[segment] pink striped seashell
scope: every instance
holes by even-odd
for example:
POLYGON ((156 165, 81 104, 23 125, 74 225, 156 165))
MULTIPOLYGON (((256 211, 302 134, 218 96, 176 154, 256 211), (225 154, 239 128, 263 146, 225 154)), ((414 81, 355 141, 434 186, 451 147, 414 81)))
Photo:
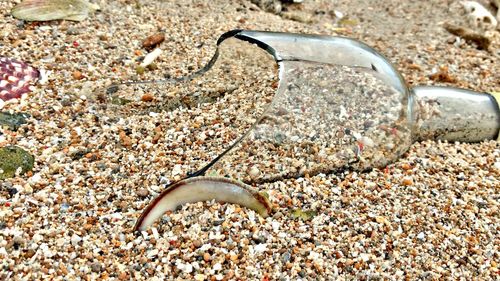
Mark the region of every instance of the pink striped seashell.
POLYGON ((0 57, 0 99, 5 101, 16 98, 21 98, 22 95, 31 92, 33 89, 33 85, 39 78, 40 74, 38 70, 19 60, 2 57, 0 57))

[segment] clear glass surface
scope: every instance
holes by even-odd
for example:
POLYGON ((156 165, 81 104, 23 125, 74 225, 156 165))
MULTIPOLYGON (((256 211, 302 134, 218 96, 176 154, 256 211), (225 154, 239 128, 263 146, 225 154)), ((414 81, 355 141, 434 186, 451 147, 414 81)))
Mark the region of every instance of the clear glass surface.
POLYGON ((240 179, 246 182, 258 182, 273 181, 277 179, 333 172, 348 168, 358 170, 384 166, 398 158, 411 144, 411 132, 407 118, 406 107, 407 99, 406 95, 388 85, 381 78, 379 73, 368 68, 303 61, 282 61, 280 65, 281 76, 279 88, 270 105, 249 134, 231 153, 223 158, 213 167, 218 173, 240 179))

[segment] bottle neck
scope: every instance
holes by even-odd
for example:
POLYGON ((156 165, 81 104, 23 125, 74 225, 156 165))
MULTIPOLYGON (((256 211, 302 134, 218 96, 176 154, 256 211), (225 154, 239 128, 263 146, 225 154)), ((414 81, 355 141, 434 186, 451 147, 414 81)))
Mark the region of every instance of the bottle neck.
POLYGON ((413 131, 413 137, 415 141, 430 140, 441 140, 467 142, 479 142, 485 140, 497 139, 500 131, 500 112, 498 104, 492 96, 486 93, 481 93, 462 89, 447 87, 423 86, 412 88, 409 102, 413 131))

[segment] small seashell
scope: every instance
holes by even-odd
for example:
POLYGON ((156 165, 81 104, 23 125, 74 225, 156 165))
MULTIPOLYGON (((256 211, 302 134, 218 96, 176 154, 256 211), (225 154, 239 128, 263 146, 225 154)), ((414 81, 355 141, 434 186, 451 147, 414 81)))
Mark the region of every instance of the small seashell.
POLYGON ((16 98, 20 98, 23 94, 28 93, 32 91, 32 86, 38 79, 40 75, 38 70, 19 60, 2 57, 0 57, 0 98, 4 101, 16 98))
POLYGON ((91 13, 100 9, 98 5, 90 3, 86 0, 26 0, 12 8, 12 15, 19 19, 30 21, 46 21, 63 19, 75 21, 83 21, 91 13))
POLYGON ((160 48, 156 48, 156 49, 146 55, 143 61, 140 65, 142 67, 146 67, 149 65, 157 58, 161 55, 162 51, 160 48))

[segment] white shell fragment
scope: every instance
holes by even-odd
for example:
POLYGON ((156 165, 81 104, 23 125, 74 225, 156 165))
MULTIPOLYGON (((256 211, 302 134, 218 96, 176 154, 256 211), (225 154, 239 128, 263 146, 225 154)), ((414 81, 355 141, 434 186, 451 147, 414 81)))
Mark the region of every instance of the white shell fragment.
POLYGON ((474 1, 462 1, 461 3, 467 13, 469 18, 474 26, 487 29, 493 29, 497 26, 498 22, 492 14, 483 6, 479 3, 474 1))
POLYGON ((141 67, 145 67, 149 65, 157 58, 161 55, 162 51, 160 48, 156 48, 156 49, 146 55, 143 61, 140 65, 141 67))
POLYGON ((334 10, 334 14, 337 19, 342 19, 344 18, 344 14, 340 11, 336 10, 334 10))
POLYGON ((97 4, 93 4, 85 0, 25 0, 12 9, 12 15, 19 19, 30 21, 46 21, 63 19, 75 21, 81 21, 88 17, 89 14, 100 9, 97 4))
POLYGON ((251 209, 257 212, 263 217, 267 217, 271 211, 271 206, 265 195, 250 188, 251 187, 241 182, 226 178, 220 177, 206 177, 195 177, 182 180, 171 185, 165 190, 147 206, 136 223, 134 230, 144 230, 167 211, 172 211, 186 203, 214 200, 221 202, 234 203, 251 209))
POLYGON ((43 69, 41 69, 39 70, 40 74, 40 78, 38 82, 39 84, 43 85, 47 83, 51 74, 52 74, 52 71, 43 69))

